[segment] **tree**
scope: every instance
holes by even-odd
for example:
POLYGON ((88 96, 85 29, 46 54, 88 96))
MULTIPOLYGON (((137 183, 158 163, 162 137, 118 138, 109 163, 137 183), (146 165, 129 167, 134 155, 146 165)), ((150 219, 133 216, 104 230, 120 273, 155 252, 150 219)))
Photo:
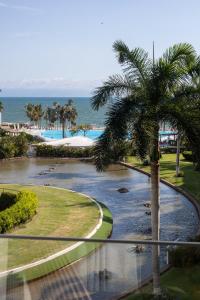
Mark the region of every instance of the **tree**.
POLYGON ((65 137, 65 131, 67 120, 69 124, 69 129, 73 126, 71 125, 75 125, 75 121, 77 116, 77 112, 76 109, 73 104, 73 102, 71 99, 67 101, 69 102, 63 105, 64 106, 59 105, 57 106, 58 114, 61 126, 62 126, 62 135, 64 139, 65 137))
POLYGON ((35 105, 30 103, 25 106, 25 108, 26 114, 28 118, 29 118, 31 122, 34 122, 35 127, 37 124, 37 127, 41 127, 41 121, 44 114, 42 107, 42 105, 41 104, 37 104, 35 105))
POLYGON ((19 135, 13 138, 16 149, 15 154, 15 156, 23 156, 27 154, 28 148, 28 141, 26 133, 20 133, 19 135))
MULTIPOLYGON (((111 99, 113 101, 107 114, 106 127, 104 132, 100 137, 95 147, 95 162, 98 170, 103 170, 112 160, 113 145, 121 145, 124 141, 132 136, 136 138, 135 143, 137 154, 141 159, 145 159, 149 152, 151 167, 151 178, 152 240, 159 240, 160 234, 160 218, 159 163, 160 156, 159 145, 159 123, 167 121, 177 121, 175 116, 169 106, 174 103, 179 99, 195 91, 190 89, 191 83, 188 83, 188 65, 196 60, 196 53, 191 45, 184 43, 175 45, 171 47, 157 60, 151 60, 143 49, 137 48, 130 50, 127 45, 120 41, 116 41, 113 46, 119 62, 123 68, 123 75, 115 75, 111 76, 104 82, 102 86, 96 89, 92 98, 92 105, 93 109, 97 110, 104 105, 111 99)), ((159 296, 161 292, 160 285, 160 271, 159 246, 152 246, 153 285, 154 294, 159 296)), ((185 125, 181 123, 183 128, 185 125)))
POLYGON ((0 100, 0 126, 2 122, 2 112, 4 108, 2 102, 0 100))
POLYGON ((71 131, 72 135, 76 134, 81 131, 82 131, 84 136, 86 136, 87 131, 91 129, 91 126, 88 124, 82 124, 75 126, 71 131))
POLYGON ((59 118, 58 113, 59 115, 58 109, 59 105, 56 101, 55 103, 54 101, 53 106, 49 107, 46 108, 48 109, 46 109, 44 114, 44 118, 47 122, 50 127, 50 128, 54 128, 55 127, 55 123, 58 119, 59 118))

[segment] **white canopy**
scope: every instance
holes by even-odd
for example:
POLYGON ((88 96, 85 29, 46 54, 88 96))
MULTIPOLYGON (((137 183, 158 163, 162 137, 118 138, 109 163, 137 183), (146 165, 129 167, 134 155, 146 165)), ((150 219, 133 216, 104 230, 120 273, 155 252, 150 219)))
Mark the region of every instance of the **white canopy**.
POLYGON ((91 139, 83 136, 75 136, 73 137, 67 138, 56 140, 44 142, 40 143, 40 145, 44 145, 59 146, 64 146, 81 147, 86 147, 93 146, 95 142, 91 139))

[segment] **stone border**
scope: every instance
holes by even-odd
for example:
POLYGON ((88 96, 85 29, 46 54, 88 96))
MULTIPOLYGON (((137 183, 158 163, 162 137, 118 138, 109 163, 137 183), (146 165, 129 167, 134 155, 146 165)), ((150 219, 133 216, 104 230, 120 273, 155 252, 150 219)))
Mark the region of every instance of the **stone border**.
MULTIPOLYGON (((0 272, 0 278, 2 277, 16 274, 20 272, 31 268, 42 264, 50 261, 63 255, 64 254, 66 254, 83 244, 85 242, 81 241, 83 242, 78 242, 64 249, 45 258, 39 260, 35 262, 11 269, 6 271, 0 272)), ((51 186, 38 185, 38 186, 47 188, 51 188, 60 190, 69 191, 76 194, 83 196, 89 199, 96 204, 99 210, 100 214, 100 216, 97 224, 93 229, 85 238, 92 238, 93 235, 99 230, 102 225, 103 219, 103 212, 102 208, 98 202, 94 199, 85 194, 73 191, 74 190, 62 188, 51 186)), ((36 186, 34 185, 24 185, 27 186, 36 186)))

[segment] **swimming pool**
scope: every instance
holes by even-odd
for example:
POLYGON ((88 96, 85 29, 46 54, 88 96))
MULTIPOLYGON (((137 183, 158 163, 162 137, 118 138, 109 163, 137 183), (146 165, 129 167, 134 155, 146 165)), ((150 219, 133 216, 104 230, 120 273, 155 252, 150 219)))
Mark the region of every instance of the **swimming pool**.
MULTIPOLYGON (((46 130, 42 132, 41 131, 41 136, 45 138, 52 139, 61 139, 63 138, 62 134, 62 130, 46 130)), ((103 132, 104 131, 99 129, 97 130, 88 130, 85 135, 87 137, 94 140, 98 138, 103 132)), ((78 133, 72 135, 70 131, 68 130, 66 130, 65 133, 65 137, 80 136, 84 136, 84 135, 83 131, 79 131, 78 133)))
MULTIPOLYGON (((62 130, 46 130, 41 132, 41 136, 45 138, 52 139, 61 139, 63 138, 62 134, 62 130)), ((97 130, 92 129, 94 130, 88 130, 85 135, 87 137, 94 140, 98 138, 103 132, 103 129, 95 129, 97 130)), ((68 130, 65 130, 65 137, 80 136, 84 136, 84 135, 83 131, 80 131, 75 134, 70 134, 72 133, 68 130)), ((164 137, 168 136, 172 138, 175 133, 176 135, 176 132, 170 131, 159 131, 160 135, 164 138, 164 137)))

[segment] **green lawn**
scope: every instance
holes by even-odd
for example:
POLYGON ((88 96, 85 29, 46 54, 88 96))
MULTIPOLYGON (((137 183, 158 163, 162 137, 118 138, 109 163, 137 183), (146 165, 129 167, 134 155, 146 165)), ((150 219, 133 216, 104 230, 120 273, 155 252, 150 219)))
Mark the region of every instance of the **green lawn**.
MULTIPOLYGON (((175 176, 176 156, 175 154, 163 154, 161 159, 160 162, 160 176, 164 179, 180 187, 189 192, 193 195, 200 201, 200 172, 194 171, 194 170, 192 162, 185 161, 181 154, 180 167, 181 165, 181 170, 184 174, 184 177, 177 177, 175 176)), ((146 167, 142 166, 141 162, 135 157, 127 157, 127 158, 126 162, 134 165, 139 168, 141 168, 147 172, 151 171, 149 166, 146 167)))
MULTIPOLYGON (((174 299, 193 300, 200 300, 200 266, 193 266, 195 267, 181 269, 173 268, 169 271, 161 276, 161 283, 163 287, 168 289, 171 293, 177 297, 179 297, 174 299)), ((160 163, 160 174, 163 179, 167 180, 172 183, 191 193, 200 203, 200 172, 194 171, 193 164, 184 160, 181 155, 181 163, 180 161, 181 170, 185 176, 179 178, 175 177, 175 166, 176 154, 163 154, 160 163)), ((137 167, 149 172, 150 167, 146 167, 142 166, 141 162, 134 157, 128 157, 126 162, 130 163, 137 167)), ((148 297, 142 296, 140 292, 139 294, 135 294, 125 298, 127 300, 138 300, 149 299, 148 297)), ((152 290, 152 286, 150 285, 141 290, 142 293, 150 294, 152 290)))
MULTIPOLYGON (((87 235, 95 226, 98 222, 99 218, 99 210, 96 204, 86 197, 76 193, 67 190, 63 190, 42 186, 31 186, 23 187, 19 185, 4 185, 0 185, 0 188, 11 188, 16 190, 20 190, 25 188, 31 190, 37 194, 39 201, 39 206, 37 210, 37 213, 30 222, 24 224, 10 232, 11 234, 30 235, 53 236, 82 237, 87 235)), ((14 267, 29 263, 50 255, 70 245, 70 243, 62 242, 17 240, 4 240, 4 248, 2 244, 0 248, 6 251, 8 246, 8 259, 6 268, 14 267)), ((3 267, 0 265, 1 271, 3 267)))

